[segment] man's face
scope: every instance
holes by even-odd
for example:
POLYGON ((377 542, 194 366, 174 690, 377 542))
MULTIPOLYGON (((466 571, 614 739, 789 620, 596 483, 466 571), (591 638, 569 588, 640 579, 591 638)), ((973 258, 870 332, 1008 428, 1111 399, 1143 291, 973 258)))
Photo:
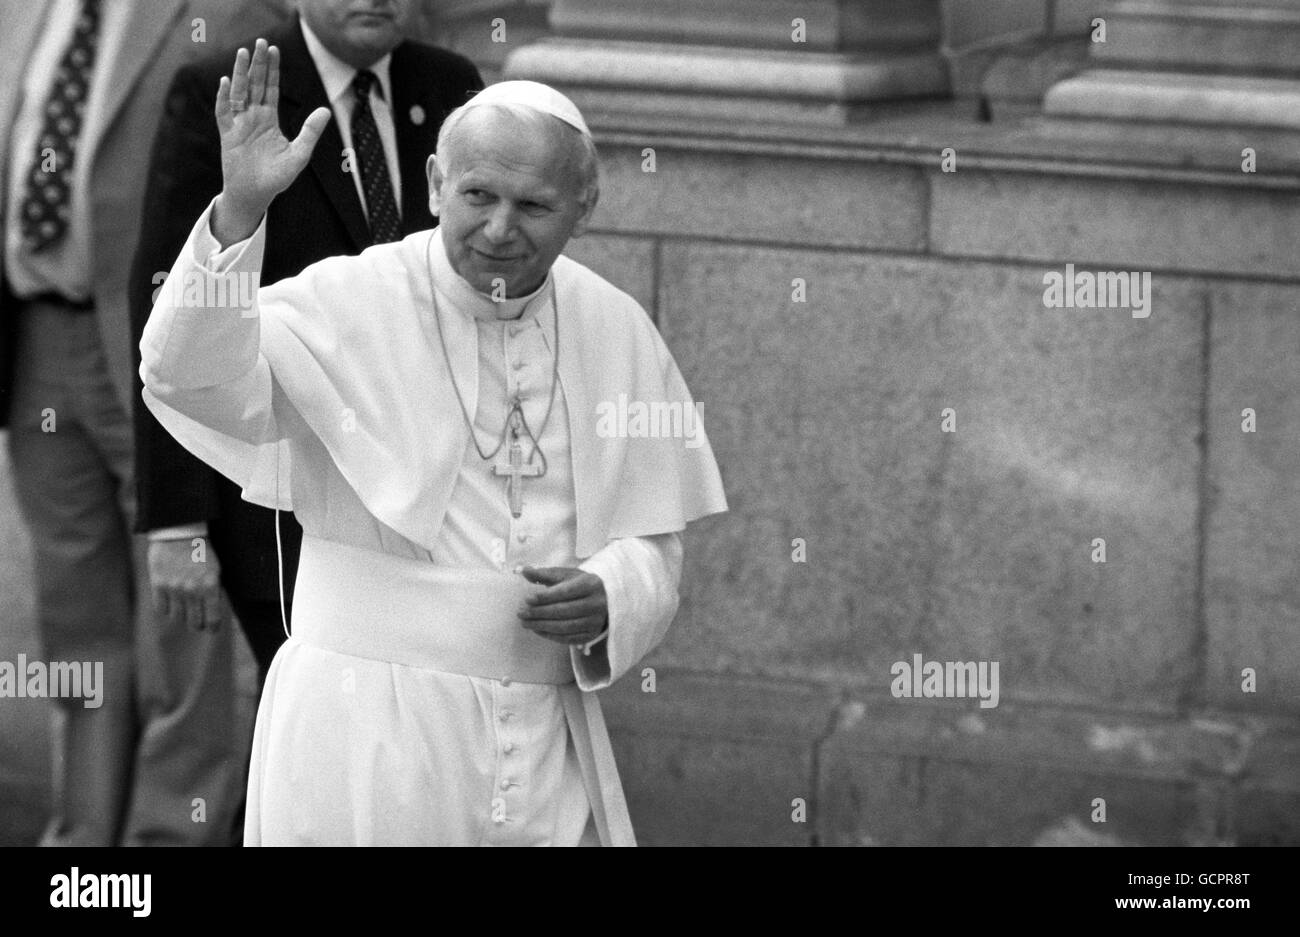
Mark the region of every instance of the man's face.
POLYGON ((297 0, 301 16, 331 53, 356 68, 368 68, 398 45, 405 37, 411 18, 412 0, 297 0))
POLYGON ((447 142, 447 177, 432 156, 429 162, 431 208, 438 217, 451 266, 480 292, 492 294, 502 280, 508 297, 525 295, 538 288, 571 237, 582 235, 594 205, 583 201, 584 192, 577 165, 575 143, 565 138, 565 128, 558 124, 542 135, 510 115, 484 108, 468 113, 447 142))

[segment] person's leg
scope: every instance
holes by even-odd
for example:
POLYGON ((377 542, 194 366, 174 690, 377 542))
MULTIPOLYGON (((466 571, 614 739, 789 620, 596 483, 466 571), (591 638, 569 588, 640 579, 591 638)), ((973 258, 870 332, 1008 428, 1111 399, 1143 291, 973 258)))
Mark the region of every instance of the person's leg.
POLYGON ((115 845, 127 803, 136 730, 132 665, 132 601, 130 535, 116 500, 117 481, 87 429, 81 409, 81 376, 89 362, 88 343, 96 326, 93 315, 31 305, 21 312, 9 442, 17 502, 32 536, 36 577, 38 628, 46 661, 86 661, 103 663, 102 705, 89 709, 81 699, 58 700, 52 742, 54 802, 52 819, 41 842, 48 844, 115 845))

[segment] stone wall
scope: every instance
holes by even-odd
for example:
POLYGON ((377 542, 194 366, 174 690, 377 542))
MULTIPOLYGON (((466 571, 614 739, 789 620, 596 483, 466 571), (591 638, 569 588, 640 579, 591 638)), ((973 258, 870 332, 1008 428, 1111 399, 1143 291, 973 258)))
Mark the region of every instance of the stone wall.
MULTIPOLYGON (((627 678, 608 700, 644 838, 651 842, 1025 843, 1066 818, 1090 819, 1093 797, 1107 800, 1106 834, 1126 842, 1300 842, 1298 521, 1300 282, 1292 248, 1300 229, 1295 180, 1277 176, 1246 185, 1228 169, 1194 178, 1172 166, 1102 166, 1059 152, 1024 153, 1013 142, 947 126, 918 127, 916 149, 861 139, 836 145, 609 132, 601 142, 608 174, 598 230, 571 250, 651 307, 704 409, 733 509, 691 531, 681 614, 668 642, 654 657, 656 694, 627 678), (893 698, 890 665, 919 653, 928 661, 1000 661, 1001 705, 893 698), (1044 308, 1044 274, 1064 267, 1151 272, 1152 311, 1044 308), (822 806, 808 827, 790 822, 797 797, 822 806), (936 165, 943 146, 957 149, 958 172, 944 174, 936 165), (658 172, 641 173, 643 147, 655 147, 658 172), (1244 408, 1258 411, 1258 433, 1241 432, 1244 408), (807 304, 790 302, 795 277, 807 281, 807 304), (957 433, 940 432, 943 408, 956 410, 957 433), (792 539, 806 539, 807 563, 792 562, 792 539), (1257 670, 1257 692, 1241 692, 1245 667, 1257 670), (1096 537, 1106 539, 1106 563, 1092 561, 1096 537)), ((1133 152, 1121 136, 1112 156, 1133 152)))
MULTIPOLYGON (((604 697, 642 842, 727 844, 1300 843, 1300 533, 1300 381, 1293 366, 1300 340, 1300 156, 1295 137, 1266 128, 1199 128, 1038 117, 1038 101, 1015 120, 984 123, 961 104, 964 74, 1016 82, 1038 67, 1037 97, 1090 54, 1085 31, 1095 3, 942 5, 952 87, 947 106, 879 104, 798 125, 703 119, 690 100, 620 114, 635 94, 616 71, 567 79, 594 123, 606 173, 595 229, 569 252, 633 293, 655 316, 703 409, 733 509, 690 530, 681 612, 666 645, 604 697), (895 699, 890 665, 919 655, 928 660, 999 662, 1001 701, 895 699), (1066 268, 1151 274, 1151 311, 1045 307, 1044 276, 1066 268), (1004 50, 1023 21, 1031 49, 1014 68, 952 55, 953 32, 987 30, 1004 50), (1257 172, 1242 172, 1242 148, 1257 151, 1257 172), (1258 432, 1242 432, 1243 409, 1257 411, 1258 432), (956 432, 941 431, 943 409, 955 410, 956 432), (955 153, 956 172, 942 171, 943 149, 955 153), (806 542, 806 562, 792 561, 795 539, 806 542)), ((570 46, 513 50, 506 75, 553 80, 570 46)))

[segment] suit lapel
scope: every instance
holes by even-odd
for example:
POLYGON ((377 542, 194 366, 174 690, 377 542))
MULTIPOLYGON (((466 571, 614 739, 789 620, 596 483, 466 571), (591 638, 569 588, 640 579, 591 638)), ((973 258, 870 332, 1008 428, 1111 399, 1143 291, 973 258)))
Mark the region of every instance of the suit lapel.
MULTIPOLYGON (((279 43, 281 50, 281 98, 280 115, 283 133, 291 140, 297 135, 306 119, 317 107, 331 108, 296 16, 279 43)), ((343 141, 336 121, 331 117, 311 157, 310 168, 324 190, 329 201, 339 215, 356 250, 360 251, 371 244, 369 226, 350 175, 343 171, 343 141)))
POLYGON ((390 84, 393 90, 393 113, 402 183, 402 233, 408 234, 431 227, 435 222, 429 211, 425 164, 429 155, 433 153, 442 116, 439 103, 433 93, 435 77, 420 71, 408 45, 404 43, 394 50, 390 63, 390 84))
POLYGON ((5 205, 8 188, 8 163, 13 125, 21 103, 21 90, 30 54, 35 46, 53 0, 28 4, 6 4, 4 38, 0 42, 0 207, 5 205))
POLYGON ((113 63, 107 91, 96 127, 87 128, 93 135, 91 158, 93 163, 94 151, 130 96, 141 76, 153 62, 156 48, 175 27, 174 23, 181 18, 188 6, 185 2, 170 4, 160 11, 157 4, 142 0, 132 0, 132 9, 127 15, 128 28, 125 32, 113 63), (148 11, 137 9, 147 3, 148 11))

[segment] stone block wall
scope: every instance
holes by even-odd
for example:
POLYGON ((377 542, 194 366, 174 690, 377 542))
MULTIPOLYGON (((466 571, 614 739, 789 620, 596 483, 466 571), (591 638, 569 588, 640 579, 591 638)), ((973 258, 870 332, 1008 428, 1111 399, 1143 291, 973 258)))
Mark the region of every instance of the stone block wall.
POLYGON ((1067 137, 932 120, 820 133, 703 133, 678 125, 608 127, 598 134, 607 175, 595 230, 569 250, 651 308, 700 402, 733 509, 690 530, 681 614, 666 644, 648 660, 656 690, 634 673, 605 696, 635 819, 645 843, 1018 844, 1055 840, 1130 843, 1300 843, 1300 376, 1300 268, 1293 257, 1300 225, 1296 164, 1280 146, 1269 150, 1270 173, 1241 174, 1233 136, 1174 147, 1158 132, 1145 141, 1119 131, 1082 149, 1067 137), (890 665, 921 655, 925 661, 999 661, 1000 705, 982 709, 974 699, 895 699, 890 665), (1044 276, 1066 268, 1151 274, 1150 316, 1136 319, 1129 309, 1046 308, 1044 276), (940 151, 955 148, 957 172, 941 171, 940 151), (1257 411, 1257 432, 1242 432, 1243 409, 1257 411), (792 562, 793 539, 806 541, 807 562, 792 562), (957 432, 941 432, 941 412, 951 407, 957 432), (796 278, 806 283, 806 302, 791 301, 796 278), (1254 669, 1255 692, 1243 692, 1243 669, 1254 669), (1094 562, 1096 537, 1106 540, 1106 562, 1094 562), (644 172, 646 147, 654 148, 656 172, 644 172))

